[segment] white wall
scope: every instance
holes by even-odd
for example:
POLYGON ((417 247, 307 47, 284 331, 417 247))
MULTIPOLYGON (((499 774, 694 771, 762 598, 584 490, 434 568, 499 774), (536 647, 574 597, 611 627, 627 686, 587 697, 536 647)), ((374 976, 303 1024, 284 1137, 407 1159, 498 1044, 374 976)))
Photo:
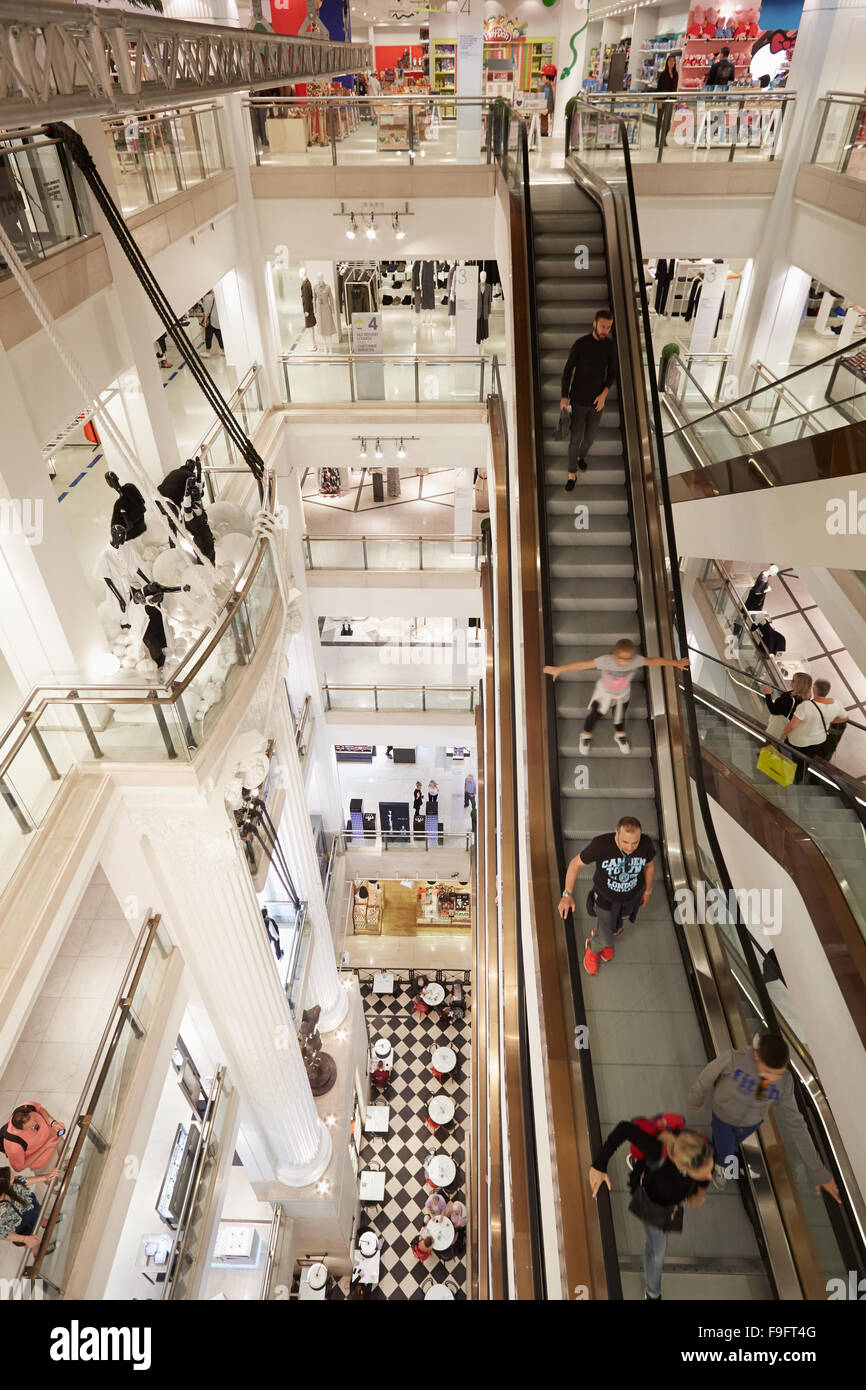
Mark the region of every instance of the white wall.
MULTIPOLYGON (((821 281, 860 304, 866 303, 866 257, 863 253, 864 232, 862 227, 827 210, 811 204, 795 201, 789 243, 790 259, 821 281)), ((860 86, 866 80, 861 72, 860 86)))
MULTIPOLYGON (((465 424, 430 422, 429 409, 422 406, 418 412, 403 412, 389 420, 387 407, 352 407, 351 417, 347 422, 341 409, 340 420, 332 420, 319 409, 316 420, 296 421, 293 412, 287 416, 284 433, 288 448, 286 456, 291 464, 300 468, 326 463, 343 466, 360 466, 358 435, 367 438, 369 456, 377 434, 390 439, 405 434, 407 459, 400 467, 402 477, 413 477, 416 466, 431 469, 472 469, 485 466, 489 429, 480 419, 476 424, 470 417, 465 424)), ((382 445, 387 452, 387 463, 393 465, 392 452, 395 445, 382 445)))
POLYGON ((804 902, 791 877, 712 799, 709 804, 720 846, 735 886, 771 888, 782 892, 781 932, 765 941, 775 949, 794 1008, 804 1028, 806 1042, 812 1054, 861 1191, 866 1191, 866 1055, 804 902))
MULTIPOLYGON (((273 257, 278 246, 288 246, 288 259, 295 264, 312 254, 323 260, 363 259, 374 251, 376 259, 414 259, 417 255, 444 259, 453 257, 484 258, 493 256, 493 198, 414 198, 409 200, 410 216, 404 217, 405 197, 371 195, 387 212, 375 243, 346 239, 347 217, 340 217, 340 202, 330 199, 257 199, 256 205, 260 234, 267 255, 273 257), (399 211, 406 238, 398 242, 391 231, 390 213, 399 211)), ((366 200, 363 196, 345 201, 345 207, 359 212, 366 200)))
POLYGON ((768 197, 682 197, 672 208, 672 199, 640 196, 638 200, 640 234, 643 256, 651 258, 719 256, 728 259, 747 259, 754 254, 770 202, 768 197))

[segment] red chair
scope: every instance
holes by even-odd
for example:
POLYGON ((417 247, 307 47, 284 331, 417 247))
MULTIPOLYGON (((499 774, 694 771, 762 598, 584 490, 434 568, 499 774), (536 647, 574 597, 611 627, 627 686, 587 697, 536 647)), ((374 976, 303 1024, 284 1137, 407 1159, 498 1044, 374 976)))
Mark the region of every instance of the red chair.
POLYGON ((434 1133, 438 1130, 439 1124, 435 1122, 428 1116, 425 1120, 426 1126, 434 1133))
POLYGON ((434 1078, 441 1081, 443 1078, 443 1074, 438 1071, 432 1064, 430 1069, 432 1074, 434 1078))
POLYGON ((413 1010, 419 1018, 429 1013, 429 1006, 420 997, 416 997, 413 1003, 413 1010))

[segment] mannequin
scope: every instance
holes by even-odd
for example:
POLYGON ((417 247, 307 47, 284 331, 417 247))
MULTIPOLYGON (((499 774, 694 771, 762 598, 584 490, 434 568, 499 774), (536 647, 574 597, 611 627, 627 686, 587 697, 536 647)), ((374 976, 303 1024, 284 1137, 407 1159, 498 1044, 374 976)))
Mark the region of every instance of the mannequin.
POLYGON ((420 262, 419 284, 420 282, 422 323, 426 326, 432 326, 435 307, 436 279, 436 273, 435 262, 428 260, 420 262))
POLYGON ((744 601, 744 607, 749 611, 762 611, 766 595, 770 590, 770 578, 779 572, 777 565, 771 565, 756 577, 749 592, 744 601))
MULTIPOLYGON (((455 317, 456 315, 456 275, 458 262, 452 262, 450 266, 448 281, 448 301, 449 327, 448 332, 450 337, 454 337, 456 333, 455 317)), ((463 260, 459 264, 464 264, 463 260)))
POLYGON ((120 612, 120 626, 140 644, 146 623, 144 612, 132 601, 132 587, 141 583, 144 561, 134 541, 128 540, 126 531, 122 524, 112 524, 110 544, 100 553, 93 571, 94 576, 102 579, 117 602, 120 612))
POLYGON ((412 303, 414 312, 420 314, 421 308, 421 262, 416 260, 412 262, 410 267, 411 273, 412 303))
POLYGON ((479 346, 489 337, 489 321, 492 293, 492 288, 487 282, 486 272, 482 270, 479 277, 478 300, 478 314, 476 339, 479 346))
POLYGON ((164 667, 166 656, 166 651, 170 644, 166 631, 161 609, 166 593, 190 592, 190 585, 169 587, 147 580, 143 571, 139 571, 138 576, 141 583, 130 590, 133 603, 143 609, 148 621, 140 639, 159 671, 164 667))
POLYGON ((139 489, 132 483, 121 485, 116 473, 106 472, 105 481, 118 495, 112 511, 111 524, 112 528, 116 525, 123 526, 127 540, 135 540, 146 531, 145 515, 146 509, 145 501, 139 489))
POLYGON ((301 266, 298 272, 298 277, 301 283, 301 307, 304 312, 304 327, 309 329, 313 336, 312 352, 318 352, 319 348, 316 342, 316 315, 313 306, 313 288, 308 279, 305 267, 301 266))
POLYGON ((319 271, 313 291, 316 318, 327 352, 332 352, 334 340, 339 337, 339 332, 331 287, 325 282, 323 274, 319 271))
POLYGON ((178 533, 177 521, 181 520, 197 549, 215 566, 215 542, 202 504, 201 465, 199 459, 189 459, 179 468, 171 471, 159 485, 158 491, 170 505, 163 509, 174 535, 178 533))

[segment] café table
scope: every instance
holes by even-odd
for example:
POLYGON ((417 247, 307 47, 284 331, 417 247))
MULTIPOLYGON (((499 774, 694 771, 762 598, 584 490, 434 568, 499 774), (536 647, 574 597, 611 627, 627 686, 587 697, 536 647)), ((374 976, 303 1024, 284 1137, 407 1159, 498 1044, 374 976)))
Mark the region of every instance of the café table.
POLYGON ((435 1007, 441 1004, 445 997, 445 991, 443 986, 439 982, 431 981, 421 993, 421 998, 430 1006, 435 1007))
POLYGON ((433 1237, 434 1241, 434 1250, 438 1253, 448 1249, 454 1242, 455 1230, 452 1222, 446 1216, 430 1217, 425 1228, 425 1233, 433 1237))
POLYGON ((384 1200, 385 1190, 385 1172, 378 1170, 363 1170, 360 1175, 359 1192, 359 1198, 361 1202, 380 1202, 384 1200))
POLYGON ((450 1123, 454 1119, 455 1109, 455 1101, 449 1096, 442 1094, 433 1097, 429 1102, 428 1113, 431 1120, 438 1125, 450 1123))
POLYGON ((438 1048, 433 1051, 431 1060, 433 1068, 441 1075, 446 1075, 452 1072, 456 1065, 457 1059, 454 1050, 449 1047, 444 1046, 438 1048))
POLYGON ((454 1301, 454 1294, 446 1285, 437 1283, 432 1285, 424 1295, 424 1300, 454 1301))
POLYGON ((380 1106, 368 1106, 366 1113, 364 1129, 366 1133, 375 1134, 388 1134, 391 1108, 387 1105, 380 1106))
POLYGON ((436 1188, 447 1188, 453 1183, 456 1175, 456 1166, 453 1160, 445 1153, 439 1153, 431 1156, 427 1161, 425 1168, 427 1178, 436 1188))

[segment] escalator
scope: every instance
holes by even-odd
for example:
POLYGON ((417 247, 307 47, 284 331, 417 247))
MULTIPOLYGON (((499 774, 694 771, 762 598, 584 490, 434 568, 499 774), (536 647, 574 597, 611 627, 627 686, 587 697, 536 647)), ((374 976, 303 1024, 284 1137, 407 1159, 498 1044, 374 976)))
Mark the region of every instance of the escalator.
MULTIPOLYGON (((625 757, 615 748, 609 719, 598 722, 590 755, 579 757, 578 741, 595 672, 570 673, 541 689, 540 666, 587 660, 629 636, 646 655, 672 657, 688 650, 653 374, 649 402, 643 379, 652 354, 625 130, 620 130, 627 181, 614 190, 603 175, 569 158, 563 180, 530 185, 522 121, 513 140, 506 129, 498 157, 508 185, 515 295, 515 374, 533 385, 517 406, 519 527, 523 559, 523 634, 531 875, 542 995, 556 1003, 543 973, 545 958, 567 962, 560 999, 566 1032, 587 1025, 589 1042, 571 1063, 574 1136, 584 1175, 589 1157, 619 1120, 674 1109, 708 1133, 710 1111, 688 1112, 687 1089, 711 1056, 748 1044, 759 1028, 782 1028, 792 1041, 799 1106, 844 1195, 843 1219, 804 1185, 801 1161, 771 1117, 744 1148, 749 1173, 686 1218, 684 1234, 671 1243, 665 1268, 665 1297, 700 1300, 824 1298, 827 1274, 866 1266, 862 1226, 854 1209, 850 1169, 838 1144, 830 1152, 812 1112, 822 1092, 807 1054, 799 1056, 795 1025, 777 1010, 767 986, 765 963, 739 912, 710 816, 702 772, 701 743, 688 675, 648 668, 634 678, 627 723, 633 752, 625 757), (577 881, 575 914, 564 926, 552 910, 569 860, 597 834, 613 830, 622 814, 635 814, 659 848, 653 897, 617 945, 614 959, 590 979, 583 968, 589 873, 577 881), (606 304, 613 308, 620 369, 588 465, 571 494, 565 492, 567 443, 552 439, 567 349, 606 304), (701 921, 681 926, 671 910, 675 894, 702 881, 716 883, 734 906, 717 930, 701 921), (579 245, 589 250, 589 266, 576 274, 579 245)), ((623 1149, 609 1166, 613 1192, 585 1205, 590 1297, 642 1298, 643 1229, 630 1213, 623 1149)))

